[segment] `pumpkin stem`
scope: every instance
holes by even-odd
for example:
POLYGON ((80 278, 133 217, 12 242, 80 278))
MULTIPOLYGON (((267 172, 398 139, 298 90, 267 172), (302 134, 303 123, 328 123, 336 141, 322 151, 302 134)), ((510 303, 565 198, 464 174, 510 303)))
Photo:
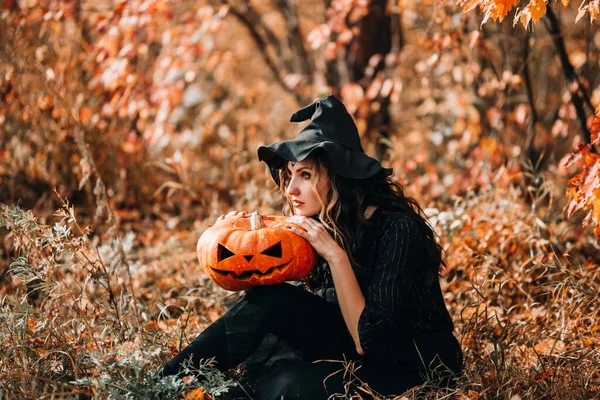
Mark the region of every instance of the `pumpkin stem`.
POLYGON ((254 211, 250 216, 251 231, 252 230, 257 230, 265 227, 266 225, 265 224, 262 216, 258 211, 254 211))

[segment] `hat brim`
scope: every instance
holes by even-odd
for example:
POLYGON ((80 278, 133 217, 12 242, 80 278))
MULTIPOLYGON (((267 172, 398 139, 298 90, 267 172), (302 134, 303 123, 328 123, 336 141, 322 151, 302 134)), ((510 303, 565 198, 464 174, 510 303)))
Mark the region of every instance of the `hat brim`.
POLYGON ((383 168, 377 160, 367 155, 361 151, 351 149, 334 142, 328 141, 319 141, 303 138, 296 138, 296 139, 279 142, 265 146, 260 146, 257 151, 259 160, 266 162, 276 183, 279 184, 279 170, 284 167, 286 161, 297 162, 302 161, 308 157, 316 155, 319 151, 323 151, 330 161, 330 165, 338 175, 348 178, 355 179, 364 179, 369 178, 381 173, 387 176, 391 175, 392 170, 388 168, 383 168))

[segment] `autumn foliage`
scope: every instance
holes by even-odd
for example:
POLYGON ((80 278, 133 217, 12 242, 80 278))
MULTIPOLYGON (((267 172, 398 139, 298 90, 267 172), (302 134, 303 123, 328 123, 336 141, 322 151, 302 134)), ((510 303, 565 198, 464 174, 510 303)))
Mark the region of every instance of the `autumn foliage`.
MULTIPOLYGON (((195 251, 197 239, 220 215, 235 209, 278 214, 283 204, 267 169, 255 159, 258 145, 293 137, 299 129, 287 119, 300 106, 331 92, 342 98, 355 119, 366 151, 394 169, 394 176, 423 206, 445 250, 446 267, 440 279, 465 357, 465 372, 454 389, 443 390, 424 384, 397 398, 515 399, 536 398, 600 398, 599 312, 600 160, 597 150, 600 132, 599 1, 490 0, 440 1, 333 1, 149 0, 114 1, 0 0, 0 341, 0 398, 219 398, 236 389, 244 370, 220 374, 209 361, 189 374, 204 374, 210 383, 199 390, 197 381, 159 380, 154 372, 223 312, 236 297, 215 285, 202 270, 195 251)), ((353 365, 342 366, 351 379, 353 365)))
MULTIPOLYGON (((528 29, 530 22, 537 23, 547 13, 547 0, 530 0, 526 1, 512 0, 467 0, 463 2, 463 12, 468 12, 479 6, 484 15, 482 23, 484 23, 490 18, 496 21, 502 22, 505 17, 516 7, 518 12, 515 12, 513 24, 521 22, 524 27, 528 29)), ((600 2, 594 0, 581 2, 575 22, 587 14, 592 24, 600 14, 600 2)), ((571 1, 569 0, 560 0, 563 6, 568 7, 571 1)))
POLYGON ((599 142, 600 128, 600 107, 598 107, 595 115, 592 121, 591 132, 591 143, 588 145, 580 145, 579 149, 571 155, 565 160, 565 164, 569 166, 579 162, 582 166, 581 172, 572 177, 568 182, 567 195, 570 199, 567 212, 569 216, 573 215, 577 210, 585 210, 587 213, 583 224, 591 224, 594 228, 594 233, 600 238, 600 156, 596 153, 591 151, 594 145, 599 142))

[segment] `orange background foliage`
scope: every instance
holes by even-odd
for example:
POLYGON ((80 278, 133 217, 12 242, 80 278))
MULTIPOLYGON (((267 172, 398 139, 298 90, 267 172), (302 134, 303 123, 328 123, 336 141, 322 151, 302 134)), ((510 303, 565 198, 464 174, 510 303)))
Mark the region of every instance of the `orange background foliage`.
MULTIPOLYGON (((394 169, 394 177, 424 207, 445 251, 446 268, 439 277, 465 356, 465 374, 451 394, 425 385, 403 395, 408 398, 596 398, 600 394, 599 311, 600 160, 596 152, 600 127, 600 33, 597 28, 600 1, 478 0, 461 2, 353 1, 130 0, 120 1, 0 0, 0 291, 0 335, 8 345, 0 351, 0 393, 23 399, 61 392, 93 399, 158 390, 148 377, 235 301, 235 296, 215 286, 200 269, 194 249, 199 235, 220 215, 235 208, 278 214, 282 198, 255 152, 259 145, 293 137, 301 127, 288 122, 289 115, 304 104, 330 92, 340 96, 355 119, 366 151, 394 169)), ((174 398, 195 387, 169 388, 174 398)), ((197 396, 214 396, 208 389, 197 396)))

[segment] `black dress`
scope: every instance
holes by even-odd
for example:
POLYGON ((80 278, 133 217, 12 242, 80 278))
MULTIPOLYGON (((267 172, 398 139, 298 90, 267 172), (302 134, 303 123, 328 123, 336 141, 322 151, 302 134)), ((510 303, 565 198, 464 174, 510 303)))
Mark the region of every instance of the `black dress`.
POLYGON ((191 357, 196 363, 202 358, 215 357, 219 369, 226 370, 244 362, 260 347, 266 337, 275 337, 284 342, 292 355, 278 360, 267 373, 258 380, 254 397, 258 399, 325 399, 335 393, 351 392, 364 383, 381 395, 400 394, 410 388, 428 381, 446 386, 462 371, 462 355, 459 344, 453 335, 453 324, 446 308, 438 281, 426 284, 424 267, 428 261, 425 250, 425 239, 417 223, 409 215, 389 214, 378 208, 369 221, 373 224, 364 228, 363 239, 354 253, 357 262, 352 266, 367 303, 358 321, 358 331, 364 356, 359 356, 341 313, 328 267, 324 262, 316 267, 308 281, 310 291, 290 284, 257 287, 250 290, 229 310, 164 367, 164 375, 177 373, 183 359, 191 357), (352 375, 340 360, 356 361, 352 375))

